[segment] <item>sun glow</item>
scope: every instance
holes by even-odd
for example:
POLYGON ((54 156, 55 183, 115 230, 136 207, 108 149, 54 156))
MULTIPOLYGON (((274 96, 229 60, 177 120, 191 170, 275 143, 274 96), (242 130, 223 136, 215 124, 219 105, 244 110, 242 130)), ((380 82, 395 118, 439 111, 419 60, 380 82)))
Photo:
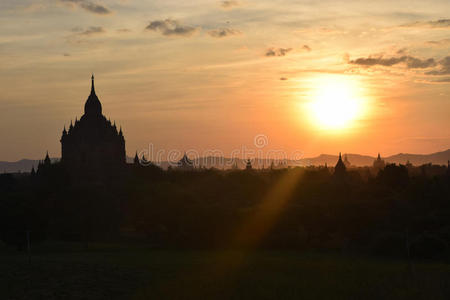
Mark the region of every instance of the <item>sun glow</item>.
POLYGON ((313 123, 320 128, 328 130, 342 130, 354 126, 356 121, 361 117, 365 109, 365 102, 361 92, 361 87, 358 82, 347 78, 326 77, 322 77, 314 82, 314 88, 310 96, 309 108, 308 110, 313 123))

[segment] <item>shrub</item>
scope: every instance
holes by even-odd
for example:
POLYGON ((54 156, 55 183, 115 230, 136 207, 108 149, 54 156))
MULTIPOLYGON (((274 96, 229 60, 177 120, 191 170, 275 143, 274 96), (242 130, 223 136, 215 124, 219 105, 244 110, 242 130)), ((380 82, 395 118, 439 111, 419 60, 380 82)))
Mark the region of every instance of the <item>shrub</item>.
POLYGON ((433 258, 442 257, 446 252, 448 247, 445 241, 436 236, 430 235, 421 235, 413 241, 410 246, 411 256, 415 258, 433 258))

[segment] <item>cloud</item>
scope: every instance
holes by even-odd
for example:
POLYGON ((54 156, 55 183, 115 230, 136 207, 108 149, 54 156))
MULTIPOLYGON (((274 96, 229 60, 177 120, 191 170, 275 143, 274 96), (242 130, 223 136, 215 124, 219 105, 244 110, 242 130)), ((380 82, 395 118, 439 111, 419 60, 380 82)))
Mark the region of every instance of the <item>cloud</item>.
MULTIPOLYGON (((99 26, 91 26, 85 29, 80 27, 71 28, 71 32, 73 32, 74 33, 66 37, 66 41, 71 44, 77 44, 77 45, 88 42, 92 44, 92 42, 91 38, 94 36, 100 35, 106 33, 106 31, 103 27, 99 26)), ((68 55, 63 55, 65 56, 69 56, 70 54, 68 55)))
POLYGON ((243 33, 242 32, 238 30, 230 28, 220 28, 222 29, 217 29, 211 30, 207 33, 212 37, 217 38, 222 38, 226 37, 239 35, 243 33))
POLYGON ((401 55, 403 55, 407 53, 407 48, 400 48, 402 49, 397 50, 396 54, 401 55))
POLYGON ((355 60, 348 60, 348 63, 363 66, 372 66, 376 65, 387 66, 389 67, 401 63, 405 63, 407 67, 412 69, 417 68, 426 68, 435 66, 436 62, 433 58, 425 59, 424 60, 410 56, 404 55, 404 56, 385 58, 383 56, 363 58, 359 58, 355 60))
POLYGON ((304 45, 300 48, 308 52, 310 52, 312 50, 308 45, 304 45))
POLYGON ((115 30, 120 33, 127 33, 131 32, 131 30, 126 28, 123 28, 115 30))
POLYGON ((189 26, 181 25, 179 21, 171 19, 166 19, 164 20, 157 20, 150 22, 148 26, 145 28, 146 30, 157 31, 161 32, 164 36, 190 36, 194 34, 197 30, 197 28, 189 26))
POLYGON ((419 21, 412 23, 401 25, 401 27, 417 27, 436 28, 445 28, 450 27, 450 19, 438 19, 440 20, 428 21, 419 21))
POLYGON ((439 66, 441 67, 437 70, 430 71, 425 74, 430 75, 450 75, 450 56, 448 56, 443 59, 439 61, 439 66))
POLYGON ((427 46, 440 47, 446 47, 450 45, 450 39, 441 39, 443 40, 432 41, 428 41, 425 43, 427 46))
POLYGON ((106 32, 104 28, 100 26, 92 26, 83 31, 79 32, 80 35, 84 35, 89 36, 97 34, 105 33, 106 32))
POLYGON ((99 4, 94 3, 88 0, 59 0, 59 1, 64 3, 68 3, 75 6, 78 6, 89 12, 96 14, 103 15, 111 14, 112 12, 111 10, 104 6, 99 4))
POLYGON ((442 78, 434 80, 434 82, 443 83, 450 83, 450 77, 445 77, 447 78, 442 78))
POLYGON ((283 77, 278 78, 282 81, 288 80, 288 78, 284 77, 283 77))
POLYGON ((63 53, 63 56, 65 57, 69 57, 72 55, 69 53, 63 53))
POLYGON ((222 3, 220 4, 222 8, 227 9, 233 9, 231 8, 236 7, 240 5, 238 1, 230 0, 225 0, 220 2, 222 3))
POLYGON ((284 56, 293 49, 291 48, 270 48, 266 50, 265 56, 269 57, 276 56, 284 56))

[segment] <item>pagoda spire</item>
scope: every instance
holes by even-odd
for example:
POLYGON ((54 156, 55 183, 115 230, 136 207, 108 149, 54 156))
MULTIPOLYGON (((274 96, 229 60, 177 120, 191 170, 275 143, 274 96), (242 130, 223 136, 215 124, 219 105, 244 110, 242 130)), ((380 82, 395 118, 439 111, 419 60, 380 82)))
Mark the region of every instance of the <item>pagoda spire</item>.
POLYGON ((47 152, 44 160, 44 164, 48 165, 52 162, 51 161, 49 157, 48 150, 47 152))
POLYGON ((134 159, 134 163, 135 165, 139 165, 139 161, 140 163, 137 151, 136 152, 134 159))
POLYGON ((91 81, 91 94, 95 94, 94 78, 94 74, 92 72, 91 81))

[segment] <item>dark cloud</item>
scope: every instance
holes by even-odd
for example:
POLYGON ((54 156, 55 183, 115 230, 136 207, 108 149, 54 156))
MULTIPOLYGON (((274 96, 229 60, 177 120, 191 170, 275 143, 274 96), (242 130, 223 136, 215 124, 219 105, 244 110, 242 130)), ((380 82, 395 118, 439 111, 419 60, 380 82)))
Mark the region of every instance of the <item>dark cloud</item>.
POLYGON ((97 34, 104 33, 106 32, 104 28, 100 26, 92 26, 81 32, 78 34, 82 35, 86 35, 88 36, 97 34))
POLYGON ((301 49, 306 50, 304 51, 310 52, 312 49, 307 45, 303 45, 301 49))
POLYGON ((123 28, 115 30, 120 33, 126 33, 131 32, 131 30, 126 28, 123 28))
POLYGON ((282 78, 278 78, 282 81, 288 80, 288 78, 284 77, 280 77, 282 78))
POLYGON ((430 71, 425 74, 430 75, 450 75, 450 56, 448 56, 443 59, 439 61, 439 66, 441 67, 437 70, 430 71))
POLYGON ((406 56, 406 63, 408 68, 426 68, 435 66, 436 64, 435 60, 432 58, 421 60, 421 59, 409 56, 406 56))
POLYGON ((264 55, 269 57, 274 56, 284 56, 293 49, 291 48, 269 48, 264 55))
POLYGON ((382 56, 377 57, 359 58, 355 60, 349 60, 348 63, 357 65, 366 66, 372 66, 376 65, 387 66, 392 66, 401 63, 405 63, 408 68, 426 68, 435 66, 437 64, 433 58, 425 59, 424 60, 410 56, 404 55, 404 56, 385 58, 382 56))
POLYGON ((63 53, 64 58, 65 57, 68 57, 72 55, 69 53, 63 53))
POLYGON ((211 30, 207 33, 212 37, 217 38, 221 38, 238 35, 242 34, 242 32, 238 30, 229 28, 220 28, 222 29, 217 29, 211 30))
POLYGON ((441 20, 427 21, 419 21, 412 23, 402 25, 401 27, 419 27, 438 28, 443 28, 450 27, 450 19, 439 19, 441 20))
POLYGON ((239 2, 238 1, 230 0, 223 0, 225 1, 221 1, 221 7, 225 9, 230 9, 234 7, 239 6, 239 2))
POLYGON ((78 6, 84 9, 89 12, 96 14, 103 15, 111 14, 113 12, 106 7, 102 5, 94 3, 88 0, 59 0, 60 2, 67 3, 78 6))
POLYGON ((164 36, 190 36, 196 32, 197 28, 189 26, 181 25, 179 21, 171 19, 166 19, 164 20, 157 20, 153 21, 145 28, 146 30, 157 31, 161 32, 164 36))

